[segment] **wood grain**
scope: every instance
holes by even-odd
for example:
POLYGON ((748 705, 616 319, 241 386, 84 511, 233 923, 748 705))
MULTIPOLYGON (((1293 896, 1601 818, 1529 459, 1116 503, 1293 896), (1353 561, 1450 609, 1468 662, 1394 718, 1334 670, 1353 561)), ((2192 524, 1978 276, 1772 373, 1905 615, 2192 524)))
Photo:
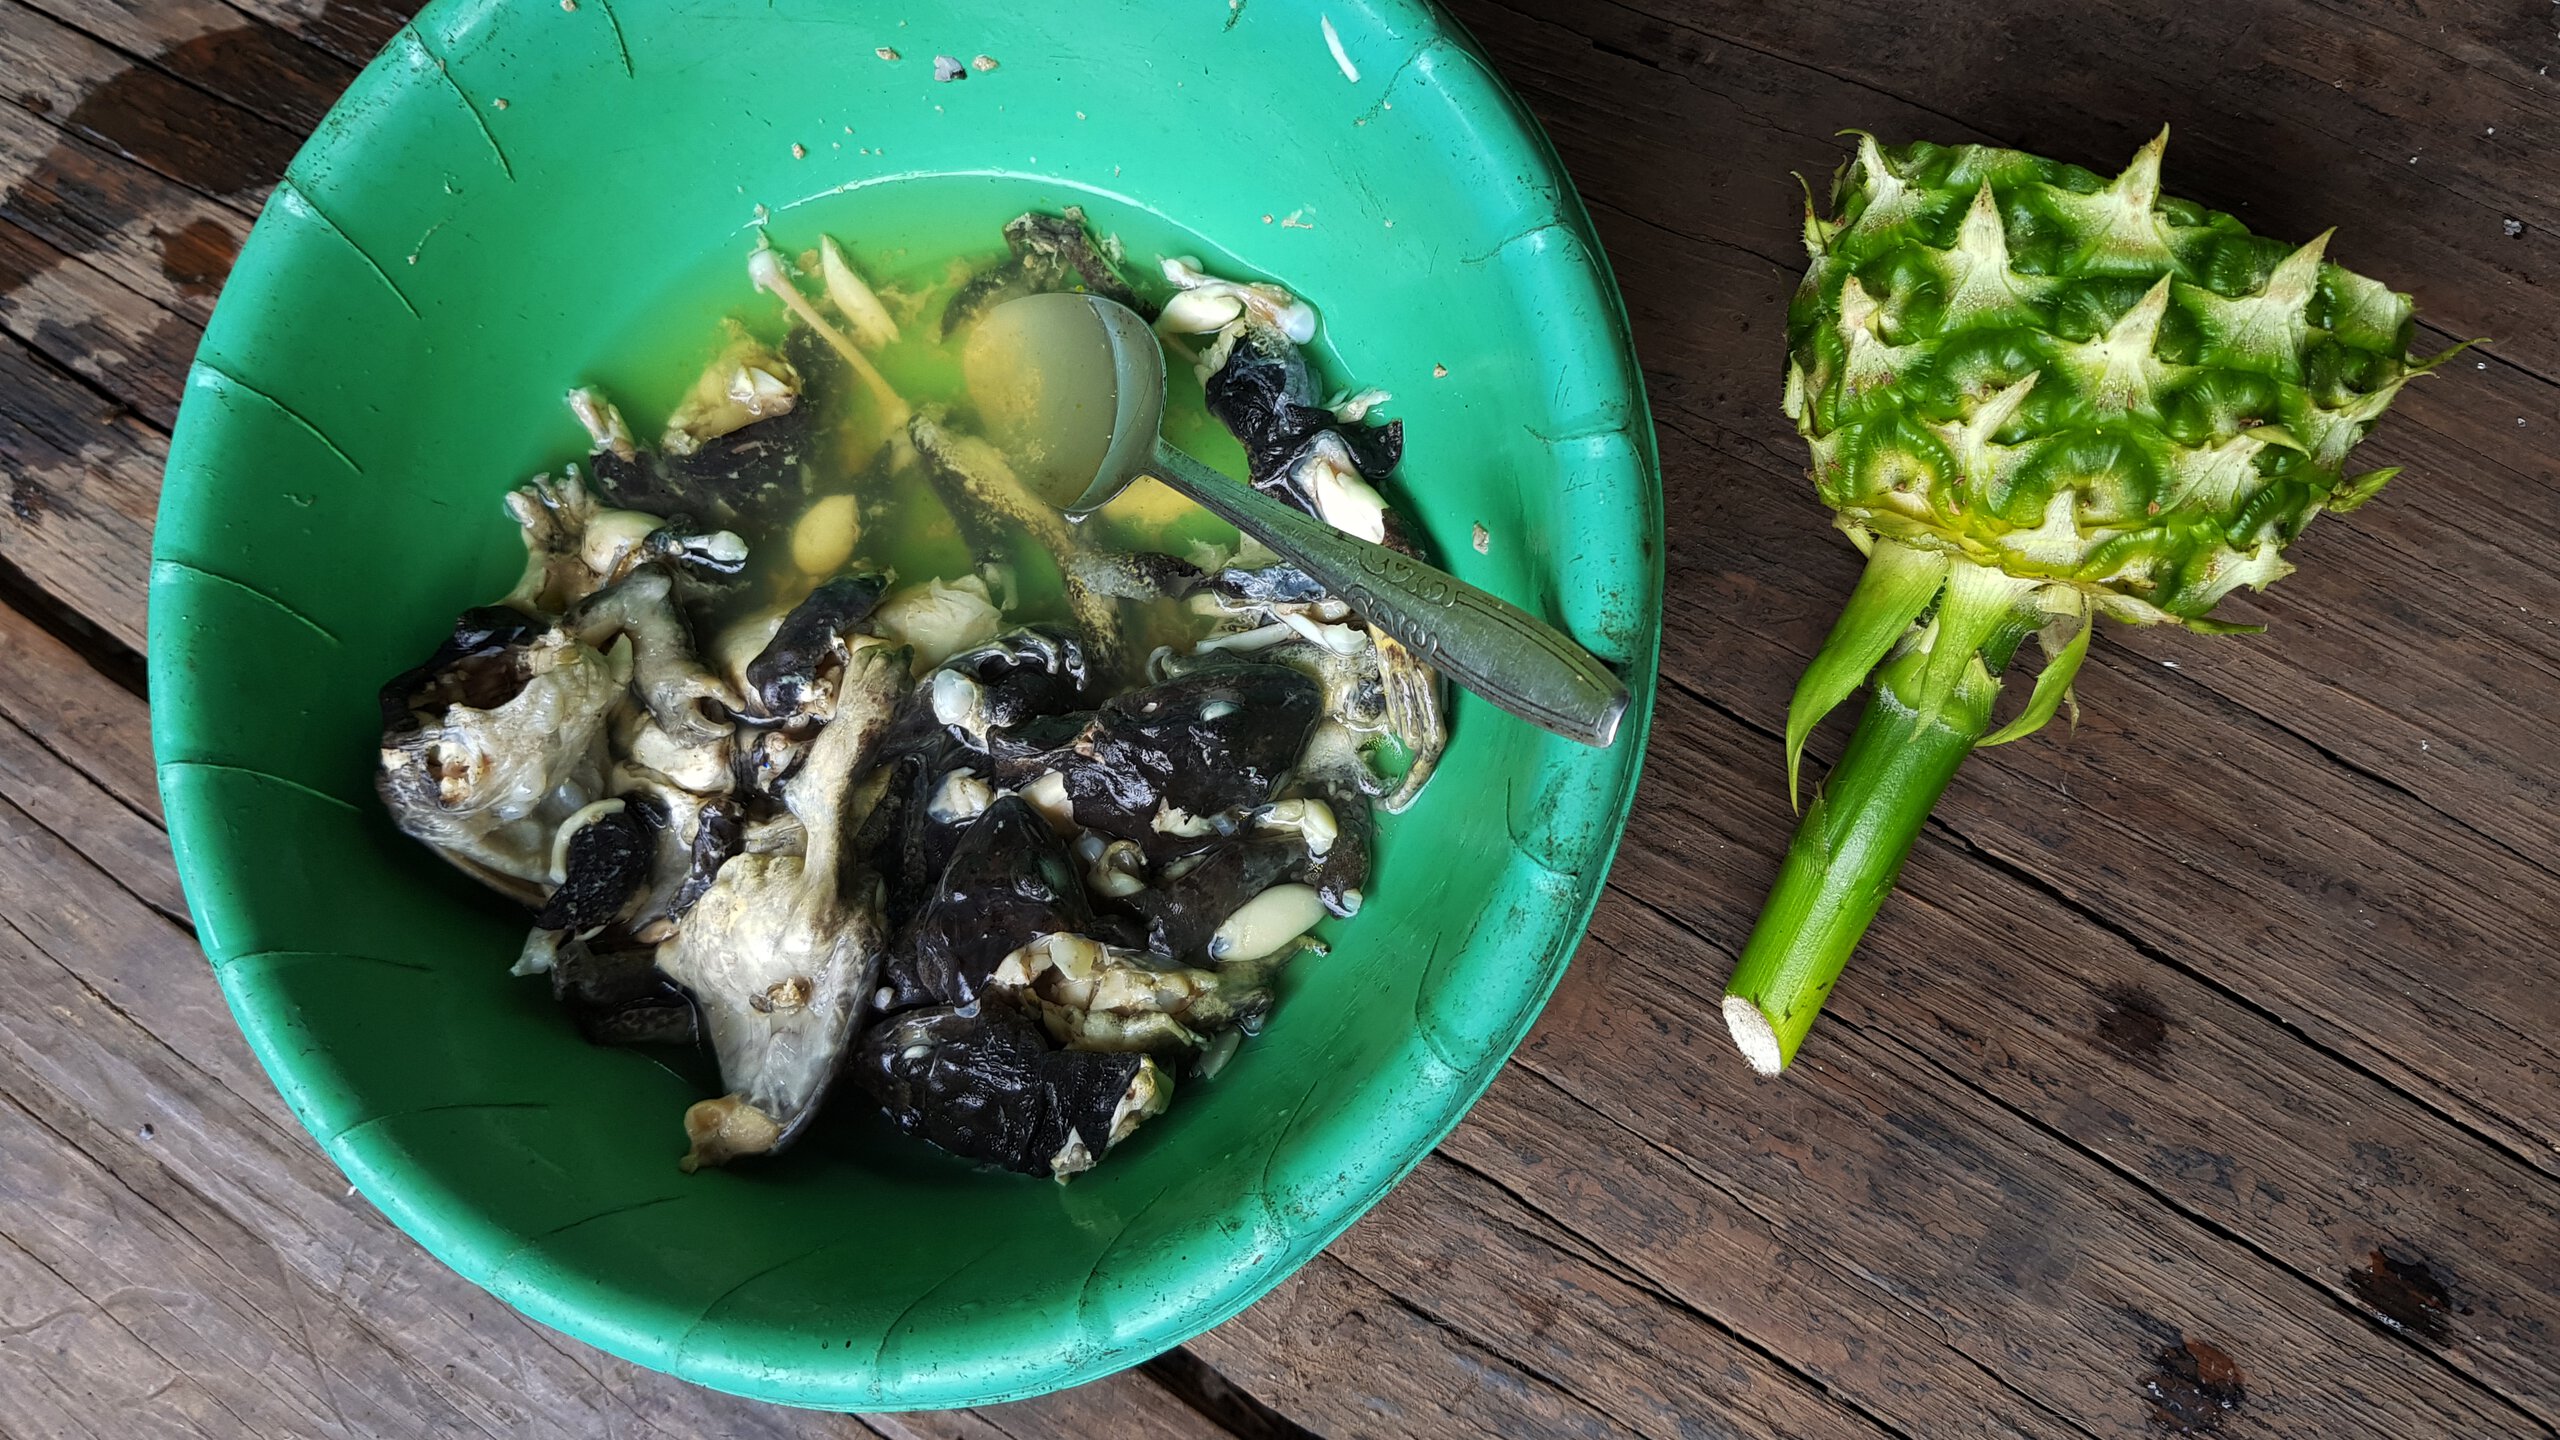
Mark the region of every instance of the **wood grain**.
POLYGON ((1368 1279, 1338 1258, 1326 1254, 1302 1269, 1244 1315, 1193 1343, 1224 1374, 1303 1427, 1336 1440, 1425 1440, 1461 1436, 1551 1436, 1611 1440, 1640 1435, 1553 1379, 1535 1374, 1479 1340, 1453 1335, 1416 1301, 1408 1301, 1368 1279))
POLYGON ((1046 1440, 1050 1437, 1107 1436, 1129 1440, 1214 1440, 1228 1434, 1145 1378, 1133 1372, 1124 1372, 1073 1390, 1006 1405, 967 1411, 917 1412, 863 1417, 863 1423, 889 1440, 1046 1440))
MULTIPOLYGON (((1409 1330, 1434 1343, 1395 1342, 1405 1356, 1393 1372, 1363 1377, 1372 1389, 1325 1396, 1319 1384, 1298 1397, 1289 1414, 1320 1433, 1342 1433, 1354 1413, 1372 1415, 1380 1433, 1449 1434, 1477 1425, 1497 1433, 1675 1434, 1686 1417, 1713 1416, 1721 1433, 1743 1436, 1858 1434, 1874 1429, 1871 1419, 1705 1318, 1670 1304, 1623 1273, 1600 1245, 1572 1233, 1459 1163, 1429 1159, 1328 1253, 1401 1315, 1369 1314, 1363 1322, 1386 1332, 1409 1330), (1530 1427, 1504 1417, 1517 1406, 1547 1418, 1530 1427)), ((1255 1307, 1212 1337, 1212 1356, 1265 1348, 1295 1367, 1318 1337, 1292 1328, 1286 1308, 1255 1307)), ((1339 1384, 1362 1371, 1319 1370, 1339 1384)), ((1325 1335, 1320 1353, 1330 1353, 1346 1339, 1325 1335)))

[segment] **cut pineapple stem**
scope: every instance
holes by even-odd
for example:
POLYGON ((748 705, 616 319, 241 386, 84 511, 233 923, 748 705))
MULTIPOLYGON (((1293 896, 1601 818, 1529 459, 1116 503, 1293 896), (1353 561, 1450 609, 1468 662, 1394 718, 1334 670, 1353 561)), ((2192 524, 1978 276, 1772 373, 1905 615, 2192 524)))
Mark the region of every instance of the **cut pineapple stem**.
MULTIPOLYGON (((1756 1071, 1774 1076, 1792 1059, 1851 954, 1889 893, 1924 822, 1964 759, 1986 737, 2001 684, 1995 673, 2049 616, 2038 594, 2045 586, 1961 559, 1943 561, 1879 538, 1857 600, 1908 618, 1926 606, 1929 596, 1910 597, 1917 576, 1944 575, 1934 616, 1904 636, 1902 645, 1875 670, 1873 694, 1846 751, 1808 804, 1770 897, 1729 982, 1723 1009, 1733 1040, 1756 1071)), ((1845 619, 1808 672, 1808 684, 1825 675, 1810 703, 1825 709, 1839 698, 1834 647, 1852 647, 1850 658, 1875 653, 1872 624, 1845 619)), ((1808 709, 1808 696, 1799 691, 1798 714, 1808 709)))

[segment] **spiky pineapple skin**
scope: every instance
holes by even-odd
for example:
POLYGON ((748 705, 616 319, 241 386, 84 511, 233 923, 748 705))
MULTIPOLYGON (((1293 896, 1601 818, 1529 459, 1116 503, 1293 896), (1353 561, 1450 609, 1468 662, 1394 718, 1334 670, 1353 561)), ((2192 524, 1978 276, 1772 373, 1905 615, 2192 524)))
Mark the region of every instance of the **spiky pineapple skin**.
POLYGON ((2233 216, 2159 194, 2165 130, 2115 179, 2013 150, 1915 143, 1886 151, 1866 135, 1835 183, 1832 220, 1805 217, 1810 266, 1790 309, 1786 408, 1811 445, 1814 483, 1848 529, 1957 555, 2020 577, 2069 582, 2118 619, 2221 628, 2209 614, 2238 585, 2262 587, 2291 570, 2281 553, 2316 514, 2362 504, 2394 471, 2347 477, 2345 460, 2406 381, 2435 362, 2410 362, 2411 299, 2324 260, 2327 234, 2298 247, 2255 235, 2233 216))

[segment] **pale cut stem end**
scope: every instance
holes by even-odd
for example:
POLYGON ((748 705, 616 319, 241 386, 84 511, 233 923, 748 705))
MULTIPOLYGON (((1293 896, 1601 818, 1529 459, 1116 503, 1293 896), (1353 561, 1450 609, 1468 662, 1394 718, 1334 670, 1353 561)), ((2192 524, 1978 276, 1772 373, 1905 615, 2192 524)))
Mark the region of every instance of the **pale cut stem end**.
POLYGON ((1765 1014, 1755 1002, 1741 995, 1728 995, 1722 1002, 1723 1014, 1733 1041, 1753 1070, 1763 1077, 1774 1077, 1781 1073, 1786 1063, 1775 1031, 1765 1014))

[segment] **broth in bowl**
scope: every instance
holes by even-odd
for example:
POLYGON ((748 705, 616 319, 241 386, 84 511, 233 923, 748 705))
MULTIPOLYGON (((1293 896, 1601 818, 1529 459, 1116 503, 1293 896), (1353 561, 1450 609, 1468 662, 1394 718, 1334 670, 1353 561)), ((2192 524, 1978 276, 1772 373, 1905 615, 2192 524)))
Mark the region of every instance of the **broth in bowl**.
POLYGON ((745 265, 756 302, 718 320, 708 361, 654 426, 592 384, 567 396, 590 453, 506 494, 527 551, 522 577, 499 603, 466 611, 433 656, 384 685, 378 791, 400 829, 533 913, 515 973, 541 977, 590 1041, 707 1053, 718 1080, 682 1114, 686 1170, 785 1150, 834 1105, 875 1107, 898 1130, 990 1167, 1063 1180, 1098 1163, 1270 1019, 1279 970, 1322 945, 1309 932, 1360 910, 1369 881, 1373 806, 1401 810, 1427 782, 1445 742, 1439 677, 1311 578, 1164 487, 1142 484, 1080 522, 1056 509, 1091 477, 1113 402, 1108 356, 1063 355, 1034 296, 1081 290, 1127 304, 1154 321, 1176 388, 1164 421, 1176 433, 1223 434, 1252 484, 1355 536, 1414 552, 1380 488, 1401 457, 1401 425, 1374 419, 1384 393, 1322 390, 1305 353, 1318 317, 1282 286, 1221 280, 1179 255, 1138 268, 1074 208, 1012 220, 1000 256, 912 264, 875 282, 831 236, 794 257, 760 241, 745 265))

